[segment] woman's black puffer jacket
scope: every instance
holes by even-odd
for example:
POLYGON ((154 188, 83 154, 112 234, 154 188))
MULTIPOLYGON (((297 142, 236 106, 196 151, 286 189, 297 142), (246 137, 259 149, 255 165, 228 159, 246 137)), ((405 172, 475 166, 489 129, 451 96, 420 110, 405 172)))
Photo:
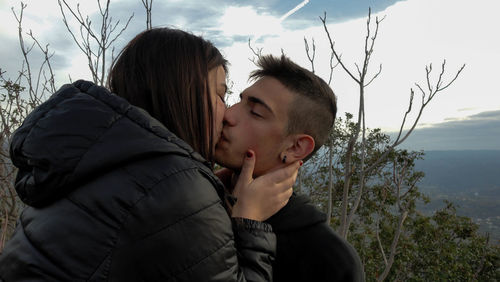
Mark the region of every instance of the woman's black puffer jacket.
POLYGON ((248 220, 231 221, 223 205, 224 190, 221 183, 212 173, 206 160, 144 111, 131 105, 123 99, 89 82, 78 81, 64 86, 47 101, 32 112, 15 134, 11 144, 11 158, 19 169, 16 182, 16 189, 20 197, 28 206, 21 215, 15 233, 0 256, 0 278, 6 281, 254 281, 268 281, 272 278, 271 267, 277 240, 267 224, 248 220))

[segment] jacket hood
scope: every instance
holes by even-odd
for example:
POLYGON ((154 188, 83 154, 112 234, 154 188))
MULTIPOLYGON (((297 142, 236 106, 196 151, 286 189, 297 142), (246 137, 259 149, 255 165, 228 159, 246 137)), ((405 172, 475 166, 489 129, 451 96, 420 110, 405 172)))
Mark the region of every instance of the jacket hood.
POLYGON ((31 113, 15 133, 12 140, 10 150, 11 159, 18 170, 15 187, 22 201, 31 206, 40 207, 49 204, 77 188, 79 183, 90 181, 94 177, 129 162, 149 157, 155 154, 178 154, 188 156, 209 166, 208 162, 192 149, 189 145, 169 131, 159 122, 142 109, 132 106, 124 99, 111 93, 106 89, 87 81, 80 80, 72 84, 65 85, 31 113))
POLYGON ((298 195, 294 193, 289 200, 286 206, 266 221, 268 223, 272 225, 273 231, 278 232, 282 232, 291 231, 320 223, 326 221, 326 214, 318 210, 314 205, 310 203, 310 199, 304 195, 298 195))

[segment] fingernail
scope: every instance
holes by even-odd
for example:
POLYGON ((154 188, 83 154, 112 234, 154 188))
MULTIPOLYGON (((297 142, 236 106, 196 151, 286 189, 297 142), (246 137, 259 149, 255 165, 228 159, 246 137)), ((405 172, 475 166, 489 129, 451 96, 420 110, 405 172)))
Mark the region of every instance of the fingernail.
POLYGON ((303 161, 301 160, 299 163, 300 167, 301 166, 303 165, 303 161))
POLYGON ((248 159, 249 158, 252 158, 253 157, 253 153, 251 151, 247 151, 246 155, 248 159))

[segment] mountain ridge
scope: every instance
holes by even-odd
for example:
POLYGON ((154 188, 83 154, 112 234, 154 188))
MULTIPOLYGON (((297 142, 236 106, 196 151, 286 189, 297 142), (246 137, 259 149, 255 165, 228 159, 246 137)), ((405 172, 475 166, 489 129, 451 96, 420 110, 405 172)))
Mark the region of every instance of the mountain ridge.
POLYGON ((489 233, 493 242, 500 241, 500 150, 430 150, 425 152, 424 158, 415 162, 415 170, 424 172, 425 176, 418 185, 420 191, 430 197, 431 202, 427 204, 419 203, 416 208, 425 214, 430 214, 445 206, 444 199, 456 204, 458 215, 470 217, 475 223, 479 224, 479 230, 483 233, 489 233))

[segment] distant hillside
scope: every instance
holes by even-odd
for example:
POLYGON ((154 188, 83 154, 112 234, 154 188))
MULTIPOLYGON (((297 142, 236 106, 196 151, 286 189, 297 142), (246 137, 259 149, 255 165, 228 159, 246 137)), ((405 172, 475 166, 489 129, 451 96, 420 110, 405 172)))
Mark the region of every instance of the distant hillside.
POLYGON ((424 159, 417 162, 416 169, 425 172, 425 177, 421 184, 427 186, 435 186, 444 191, 457 192, 484 192, 494 190, 500 194, 500 151, 479 151, 425 151, 424 159))
POLYGON ((431 203, 426 205, 418 204, 418 209, 428 214, 444 206, 443 200, 448 200, 457 205, 457 213, 471 218, 480 225, 480 230, 491 234, 492 241, 500 240, 500 151, 425 151, 424 159, 416 162, 416 169, 425 173, 425 177, 418 186, 420 190, 431 198, 431 203))

